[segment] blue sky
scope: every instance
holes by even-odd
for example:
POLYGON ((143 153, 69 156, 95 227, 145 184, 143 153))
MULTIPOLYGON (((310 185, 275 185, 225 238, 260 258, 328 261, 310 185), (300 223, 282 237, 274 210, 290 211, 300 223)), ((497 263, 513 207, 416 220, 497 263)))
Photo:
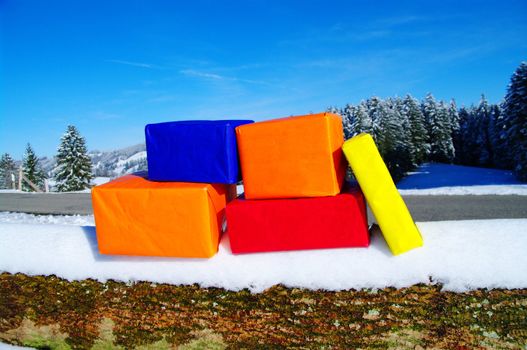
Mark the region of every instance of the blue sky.
POLYGON ((52 1, 0 0, 0 152, 8 152, 18 159, 22 157, 26 143, 30 141, 39 156, 53 156, 67 124, 75 124, 86 138, 89 149, 109 150, 144 142, 144 124, 172 120, 197 119, 252 118, 257 120, 322 111, 328 107, 354 103, 373 95, 384 97, 411 94, 421 99, 428 91, 440 99, 455 98, 460 105, 476 103, 484 92, 491 102, 498 102, 504 96, 510 76, 521 61, 527 58, 527 1, 462 2, 456 1, 375 2, 367 1, 52 1))

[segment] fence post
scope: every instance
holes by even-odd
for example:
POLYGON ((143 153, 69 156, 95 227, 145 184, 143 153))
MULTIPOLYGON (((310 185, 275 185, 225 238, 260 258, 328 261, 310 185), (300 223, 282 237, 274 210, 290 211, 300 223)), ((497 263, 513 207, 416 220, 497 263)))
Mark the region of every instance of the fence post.
POLYGON ((19 189, 22 190, 22 181, 25 181, 27 185, 28 185, 36 192, 42 192, 42 190, 35 184, 31 181, 24 175, 22 171, 22 167, 20 167, 19 176, 19 189))
POLYGON ((23 174, 22 170, 22 166, 20 166, 19 170, 18 187, 19 190, 22 191, 22 178, 23 174))

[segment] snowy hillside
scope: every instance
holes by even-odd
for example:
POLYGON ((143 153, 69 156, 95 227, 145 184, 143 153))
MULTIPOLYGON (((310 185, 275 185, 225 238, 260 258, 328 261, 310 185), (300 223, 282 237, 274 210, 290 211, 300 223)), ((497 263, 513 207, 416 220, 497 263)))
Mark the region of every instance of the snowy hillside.
MULTIPOLYGON (((93 172, 96 177, 111 177, 111 178, 138 171, 146 170, 146 151, 144 143, 112 151, 90 151, 88 154, 92 160, 93 168, 93 172)), ((54 158, 50 158, 44 157, 39 160, 41 165, 47 174, 51 176, 56 166, 56 162, 54 158)))

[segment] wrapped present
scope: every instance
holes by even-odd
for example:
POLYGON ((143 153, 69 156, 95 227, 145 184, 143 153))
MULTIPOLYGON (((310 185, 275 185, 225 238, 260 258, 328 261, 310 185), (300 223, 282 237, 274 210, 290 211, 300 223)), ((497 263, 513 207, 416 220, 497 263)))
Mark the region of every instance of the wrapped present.
POLYGON ((156 181, 174 181, 233 184, 241 180, 235 131, 236 126, 254 122, 249 120, 220 120, 216 121, 184 121, 149 124, 145 127, 147 156, 149 179, 156 181))
POLYGON ((333 196, 340 193, 345 174, 346 164, 341 148, 343 141, 342 119, 338 116, 330 113, 323 113, 311 115, 283 118, 239 126, 236 130, 246 199, 288 198, 305 197, 333 196))
POLYGON ((410 213, 397 190, 389 172, 379 153, 374 141, 370 135, 363 133, 345 142, 343 146, 344 153, 373 213, 391 251, 396 255, 423 245, 422 237, 412 218, 410 213))
POLYGON ((225 207, 229 199, 235 196, 235 185, 192 183, 154 182, 137 175, 127 175, 105 184, 92 188, 92 201, 94 212, 98 245, 101 254, 207 258, 213 256, 217 251, 224 218, 225 207))
POLYGON ((357 188, 350 188, 335 196, 311 198, 251 200, 240 197, 229 203, 226 210, 227 218, 227 228, 230 240, 231 249, 233 253, 244 253, 348 247, 367 247, 369 243, 369 237, 365 202, 361 191, 357 188))

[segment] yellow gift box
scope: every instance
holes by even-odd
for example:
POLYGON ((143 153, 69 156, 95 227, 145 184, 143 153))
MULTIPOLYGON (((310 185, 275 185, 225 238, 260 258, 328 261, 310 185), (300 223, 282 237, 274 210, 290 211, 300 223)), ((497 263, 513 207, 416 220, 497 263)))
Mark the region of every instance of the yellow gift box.
POLYGON ((423 241, 420 233, 414 222, 408 209, 396 188, 392 178, 370 134, 362 133, 345 142, 342 147, 344 153, 374 215, 389 247, 394 255, 400 254, 423 245, 423 241))

